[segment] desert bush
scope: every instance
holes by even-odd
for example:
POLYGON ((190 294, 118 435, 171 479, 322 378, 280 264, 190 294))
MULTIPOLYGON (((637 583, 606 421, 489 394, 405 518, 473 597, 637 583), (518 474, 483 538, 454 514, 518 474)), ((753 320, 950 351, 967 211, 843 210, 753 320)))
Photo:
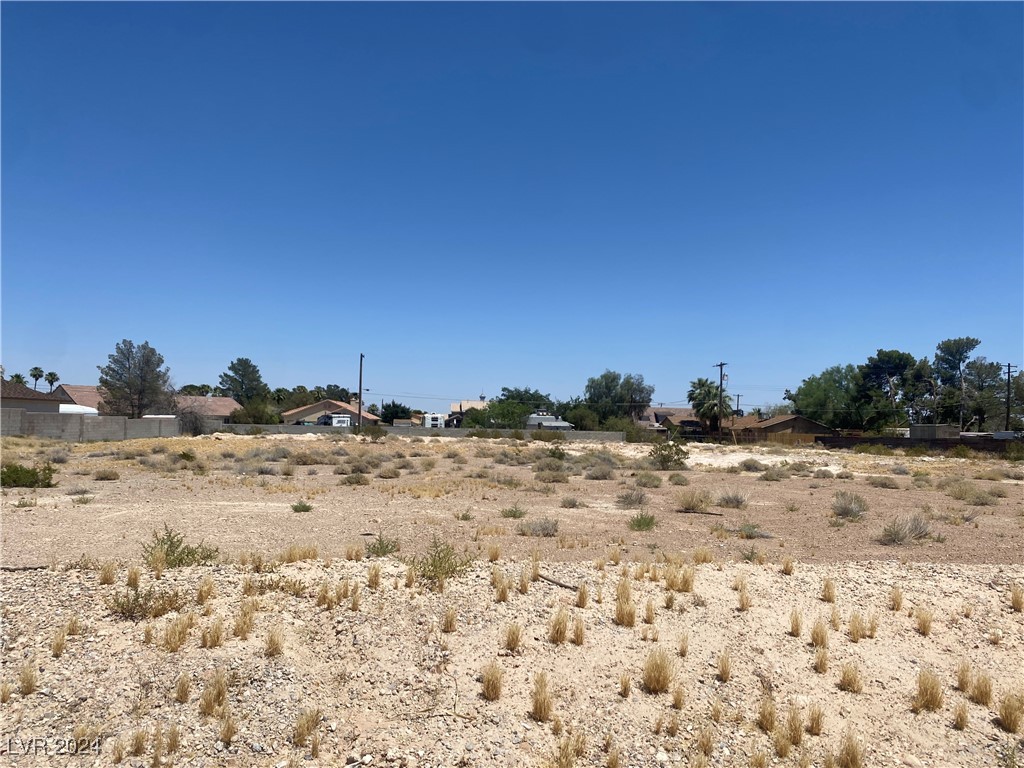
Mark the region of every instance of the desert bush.
POLYGON ((686 512, 701 512, 706 510, 710 506, 711 500, 710 493, 705 489, 687 489, 677 493, 674 499, 675 509, 686 512))
POLYGON ((517 530, 520 535, 535 537, 554 537, 558 532, 559 520, 546 517, 529 521, 523 521, 518 525, 517 530))
POLYGON ((732 490, 728 490, 719 495, 717 505, 724 508, 743 509, 747 506, 748 500, 746 495, 738 491, 732 490))
POLYGON ((314 507, 312 505, 304 501, 301 500, 297 502, 292 504, 291 508, 293 512, 299 513, 311 511, 314 507))
POLYGON ((640 512, 631 517, 628 524, 630 530, 637 531, 650 531, 656 526, 657 521, 654 515, 650 513, 640 512))
POLYGON ((353 472, 346 476, 342 482, 349 485, 370 485, 370 478, 365 474, 361 472, 353 472))
POLYGON ((885 527, 880 538, 881 543, 887 545, 901 545, 911 541, 917 541, 927 538, 931 533, 929 523, 919 515, 915 515, 908 519, 898 517, 885 527))
POLYGON ((833 479, 835 476, 832 471, 822 468, 817 470, 813 473, 813 477, 817 479, 833 479))
POLYGON ((756 459, 752 458, 747 458, 740 462, 738 466, 741 470, 749 472, 763 472, 769 467, 756 459))
POLYGON ((524 518, 526 514, 526 510, 522 509, 517 503, 511 507, 502 509, 500 513, 502 518, 516 519, 520 519, 524 518))
POLYGON ((652 465, 661 470, 686 469, 685 461, 690 456, 681 443, 673 441, 657 442, 652 447, 648 457, 652 465))
POLYGON ((774 482, 789 479, 790 473, 786 468, 779 466, 773 466, 764 471, 758 478, 763 481, 774 482))
POLYGON ((654 694, 666 692, 670 687, 674 671, 672 661, 668 653, 663 648, 657 648, 649 654, 645 662, 642 679, 644 687, 648 692, 654 694))
POLYGON ((93 478, 98 481, 115 481, 121 478, 118 472, 112 469, 100 469, 93 473, 93 478))
POLYGON ((152 587, 141 591, 137 585, 127 588, 125 592, 113 595, 107 602, 107 607, 110 613, 119 618, 137 622, 145 618, 156 618, 172 611, 180 611, 186 603, 186 599, 176 590, 164 591, 158 591, 152 587))
POLYGON ((383 479, 395 479, 401 476, 401 472, 397 466, 382 466, 377 473, 377 477, 383 479))
POLYGON ((846 520, 859 521, 867 511, 868 507, 864 499, 859 494, 843 491, 839 491, 835 493, 832 504, 832 509, 837 519, 846 520))
POLYGON ((943 706, 944 699, 941 681, 935 673, 926 669, 920 669, 917 680, 917 692, 912 704, 912 710, 916 713, 922 711, 935 711, 943 706))
POLYGON ((894 478, 885 476, 871 476, 867 478, 867 483, 873 487, 887 489, 897 489, 900 487, 898 483, 894 478))
POLYGON ((472 563, 472 557, 458 555, 452 546, 434 536, 431 546, 423 556, 410 559, 409 565, 414 568, 418 576, 436 586, 441 586, 449 579, 464 573, 472 563))
POLYGON ((7 487, 47 488, 54 487, 53 476, 55 471, 51 464, 47 462, 40 466, 34 467, 29 467, 16 463, 4 463, 0 469, 0 486, 7 487))
POLYGON ((609 480, 614 478, 614 472, 612 467, 606 464, 599 464, 590 468, 585 474, 585 478, 589 480, 609 480))
POLYGON ((366 544, 365 548, 367 555, 374 557, 384 557, 393 553, 400 549, 400 545, 397 539, 388 538, 380 531, 376 538, 366 544))
POLYGON ((660 487, 662 483, 662 478, 650 472, 638 472, 635 478, 635 485, 639 488, 656 488, 660 487))
POLYGON ((162 560, 163 564, 169 568, 209 564, 216 561, 219 555, 218 548, 205 545, 202 541, 195 545, 185 544, 184 535, 172 529, 165 523, 163 533, 153 532, 151 542, 143 545, 143 555, 145 562, 149 565, 162 560))
POLYGON ((538 722, 546 722, 550 720, 553 706, 553 701, 550 693, 548 689, 548 677, 546 672, 537 672, 534 678, 534 687, 532 697, 531 717, 538 722))
POLYGON ((568 475, 566 472, 558 471, 542 471, 540 472, 536 472, 534 476, 536 481, 540 483, 554 484, 559 483, 568 483, 568 475))
POLYGON ((622 509, 634 509, 639 508, 645 504, 648 497, 644 491, 637 489, 633 489, 618 495, 616 499, 616 506, 622 509))
POLYGON ((503 671, 500 665, 495 661, 490 661, 483 669, 481 673, 482 691, 483 698, 488 701, 494 701, 500 698, 502 690, 503 675, 503 671))
POLYGON ((1008 733, 1016 733, 1020 730, 1021 723, 1024 718, 1024 695, 1012 693, 1006 693, 1000 700, 998 712, 999 713, 998 722, 1001 729, 1008 733))
POLYGON ((573 496, 566 496, 561 499, 560 504, 561 508, 577 508, 585 506, 579 499, 573 496))

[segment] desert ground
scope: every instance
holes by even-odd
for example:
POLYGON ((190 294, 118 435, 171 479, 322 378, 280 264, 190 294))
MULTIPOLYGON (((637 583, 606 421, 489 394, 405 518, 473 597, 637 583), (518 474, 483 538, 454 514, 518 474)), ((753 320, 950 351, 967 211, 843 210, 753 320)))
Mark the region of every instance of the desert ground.
POLYGON ((323 766, 353 764, 395 766, 1013 766, 1024 760, 1024 463, 973 455, 962 458, 764 446, 686 445, 685 466, 669 450, 653 457, 651 445, 390 436, 377 444, 349 436, 215 436, 75 445, 5 437, 2 461, 54 467, 54 488, 3 488, 0 750, 12 765, 323 766))

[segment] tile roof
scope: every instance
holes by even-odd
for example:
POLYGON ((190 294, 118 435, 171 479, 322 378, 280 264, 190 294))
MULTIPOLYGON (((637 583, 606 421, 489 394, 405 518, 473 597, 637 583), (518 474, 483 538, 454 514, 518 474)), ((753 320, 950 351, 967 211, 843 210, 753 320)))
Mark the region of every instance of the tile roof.
POLYGON ((40 392, 24 385, 9 381, 5 379, 0 379, 0 398, 5 399, 9 398, 14 399, 65 402, 65 400, 57 393, 40 392))
MULTIPOLYGON (((281 414, 282 419, 286 424, 305 415, 320 412, 330 413, 347 412, 354 415, 358 415, 358 408, 343 402, 325 399, 308 405, 302 406, 286 411, 281 414)), ((380 418, 363 410, 363 421, 377 422, 380 418)))
POLYGON ((55 391, 60 391, 75 404, 98 409, 102 399, 103 392, 97 385, 80 385, 60 384, 55 391))

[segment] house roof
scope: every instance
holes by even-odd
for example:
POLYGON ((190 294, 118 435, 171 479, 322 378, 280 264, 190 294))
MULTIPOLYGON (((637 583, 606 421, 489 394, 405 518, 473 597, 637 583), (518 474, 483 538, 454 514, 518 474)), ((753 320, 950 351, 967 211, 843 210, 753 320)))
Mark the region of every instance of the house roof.
MULTIPOLYGON (((288 422, 298 420, 315 413, 340 413, 345 412, 358 416, 358 408, 339 401, 325 399, 314 403, 285 411, 281 415, 283 421, 288 422)), ((380 418, 363 410, 362 416, 363 421, 376 422, 380 418)))
POLYGON ((463 400, 450 403, 450 414, 463 413, 472 409, 482 410, 487 407, 487 401, 483 400, 463 400))
POLYGON ((61 384, 56 388, 55 392, 61 392, 75 404, 98 409, 102 400, 103 392, 97 385, 79 385, 61 384))
POLYGON ((646 421, 660 424, 667 419, 671 419, 675 423, 682 421, 699 421, 695 413, 694 409, 685 407, 648 407, 642 416, 640 421, 646 421))
POLYGON ((66 400, 57 393, 40 392, 24 385, 9 381, 5 379, 0 379, 0 398, 5 399, 35 400, 44 401, 66 402, 66 400))
POLYGON ((795 414, 785 414, 758 421, 755 415, 753 424, 745 424, 741 426, 741 421, 745 422, 752 417, 748 416, 736 420, 735 426, 729 426, 733 429, 762 429, 798 419, 816 425, 829 432, 833 431, 830 427, 801 415, 795 414))
POLYGON ((177 406, 180 410, 191 409, 204 416, 218 418, 227 418, 232 412, 241 408, 240 404, 231 397, 205 396, 195 396, 177 395, 175 399, 177 406))

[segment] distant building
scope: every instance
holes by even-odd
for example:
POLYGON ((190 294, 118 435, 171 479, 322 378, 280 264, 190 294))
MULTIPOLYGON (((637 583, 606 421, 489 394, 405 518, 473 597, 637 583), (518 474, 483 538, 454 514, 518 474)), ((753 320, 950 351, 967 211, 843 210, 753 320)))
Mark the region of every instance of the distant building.
POLYGON ((544 411, 537 411, 528 417, 526 423, 526 429, 565 431, 570 431, 574 429, 574 425, 544 411))
POLYGON ((21 409, 28 412, 59 413, 61 402, 67 403, 67 399, 56 392, 49 393, 39 392, 24 385, 12 382, 5 379, 0 379, 0 406, 7 408, 21 409))
POLYGON ((438 429, 445 428, 447 418, 444 414, 434 413, 426 413, 422 415, 422 428, 438 429))
MULTIPOLYGON (((322 400, 315 403, 288 410, 282 413, 281 416, 283 424, 312 426, 317 424, 318 419, 323 416, 338 416, 349 415, 352 426, 358 424, 359 411, 358 406, 333 400, 322 400)), ((380 420, 378 416, 362 411, 362 425, 378 424, 380 420)))

